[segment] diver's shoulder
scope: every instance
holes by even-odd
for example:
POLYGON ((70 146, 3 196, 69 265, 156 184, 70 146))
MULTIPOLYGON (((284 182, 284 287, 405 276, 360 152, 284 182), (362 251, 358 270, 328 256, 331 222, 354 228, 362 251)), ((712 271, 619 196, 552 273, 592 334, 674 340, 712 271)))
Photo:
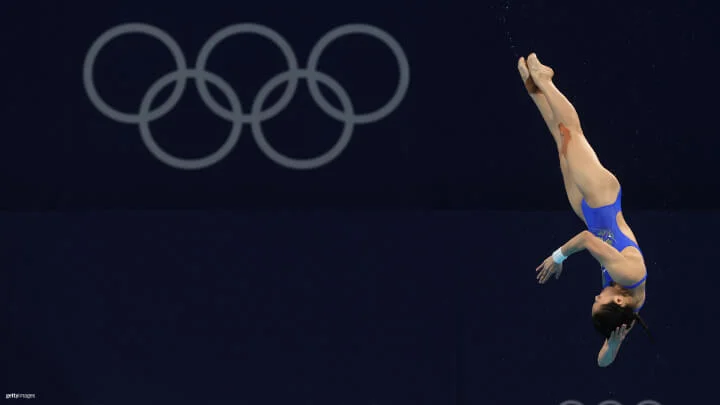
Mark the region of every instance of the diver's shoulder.
POLYGON ((637 277, 636 281, 640 281, 646 275, 647 271, 646 265, 644 259, 644 257, 639 249, 633 246, 628 246, 620 252, 621 254, 626 260, 623 267, 625 267, 625 272, 633 274, 637 277))

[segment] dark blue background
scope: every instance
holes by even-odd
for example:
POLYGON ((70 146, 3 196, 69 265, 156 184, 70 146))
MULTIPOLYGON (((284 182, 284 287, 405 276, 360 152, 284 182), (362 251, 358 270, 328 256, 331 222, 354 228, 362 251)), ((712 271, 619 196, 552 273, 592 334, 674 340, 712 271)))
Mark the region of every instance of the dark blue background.
MULTIPOLYGON (((183 208, 252 208, 285 207, 566 209, 554 145, 517 75, 516 56, 534 51, 557 71, 556 82, 578 109, 586 133, 601 158, 627 188, 627 209, 717 208, 717 198, 707 198, 720 184, 714 159, 720 146, 714 124, 720 82, 716 78, 716 32, 713 6, 638 4, 613 7, 602 4, 552 6, 548 3, 501 0, 483 3, 387 0, 352 2, 270 0, 262 3, 219 0, 176 2, 161 0, 44 2, 11 2, 2 16, 7 34, 3 36, 6 123, 1 161, 5 192, 1 205, 10 209, 183 208), (236 148, 225 160, 205 170, 190 172, 168 168, 148 153, 134 125, 119 124, 101 115, 89 101, 82 84, 82 63, 92 42, 110 27, 127 22, 144 22, 166 30, 178 42, 191 66, 206 39, 224 26, 244 22, 262 23, 285 36, 303 67, 314 42, 335 26, 356 22, 375 25, 389 32, 402 46, 410 62, 411 82, 407 95, 396 111, 380 122, 358 126, 346 151, 331 164, 312 171, 292 171, 274 164, 258 150, 247 124, 236 148)), ((101 53, 95 70, 100 93, 109 103, 125 111, 136 111, 147 88, 174 66, 166 48, 153 39, 137 35, 116 39, 101 53)), ((388 49, 376 40, 360 36, 338 39, 321 58, 320 69, 342 83, 360 113, 379 108, 391 95, 397 80, 397 67, 388 49)), ((246 110, 265 81, 287 69, 278 49, 269 42, 248 35, 229 38, 212 56, 207 67, 231 83, 246 110)), ((342 125, 319 111, 302 82, 295 98, 284 112, 263 124, 272 145, 291 156, 308 157, 326 150, 336 141, 342 125)), ((210 112, 190 83, 176 110, 151 124, 160 144, 180 156, 198 156, 215 150, 224 140, 230 125, 210 112)))
MULTIPOLYGON (((482 3, 401 1, 330 2, 145 1, 46 1, 3 4, 3 146, 0 150, 2 275, 4 317, 1 344, 7 365, 3 392, 36 393, 43 402, 58 404, 148 404, 153 403, 366 405, 475 404, 557 404, 572 398, 589 405, 613 398, 630 405, 649 398, 665 404, 690 404, 712 396, 716 310, 710 299, 716 295, 717 191, 716 69, 714 6, 576 4, 562 7, 543 2, 501 1, 482 3), (223 162, 202 171, 180 171, 161 164, 145 150, 136 127, 108 120, 91 105, 82 86, 82 63, 91 42, 113 25, 137 21, 159 26, 176 38, 191 65, 209 35, 230 23, 255 22, 270 26, 290 41, 302 67, 315 41, 332 28, 345 23, 371 23, 391 33, 402 46, 410 62, 411 84, 403 103, 386 120, 357 127, 350 145, 337 160, 317 170, 295 171, 280 167, 261 154, 246 126, 235 150, 223 162), (632 333, 617 362, 605 370, 594 365, 601 342, 589 321, 590 304, 601 283, 597 264, 586 254, 571 259, 561 280, 539 287, 532 270, 555 248, 583 228, 567 206, 552 140, 517 76, 516 57, 533 51, 556 70, 556 82, 578 108, 585 132, 602 160, 623 182, 625 214, 642 246, 650 270, 645 315, 659 342, 653 347, 639 330, 632 333)), ((329 48, 319 67, 343 85, 359 112, 375 109, 390 97, 398 75, 390 52, 369 38, 345 38, 329 48)), ((173 68, 166 50, 146 37, 121 38, 101 54, 96 73, 101 93, 110 103, 132 112, 151 83, 173 68)), ((263 125, 273 146, 293 156, 311 156, 329 148, 342 126, 318 110, 302 82, 289 109, 263 125)), ((208 153, 222 143, 229 125, 206 110, 191 83, 176 110, 151 125, 162 145, 183 157, 208 153)), ((234 86, 246 110, 264 82, 285 68, 274 46, 245 36, 226 41, 208 67, 234 86)))
POLYGON ((573 398, 591 405, 612 397, 630 405, 648 397, 664 404, 691 404, 713 394, 716 307, 703 304, 714 291, 716 241, 697 236, 706 228, 720 226, 719 214, 629 213, 649 264, 648 299, 644 315, 659 341, 653 346, 642 332, 634 329, 615 364, 605 370, 596 366, 596 354, 603 341, 592 329, 589 308, 601 282, 597 264, 587 254, 571 258, 561 279, 540 287, 534 282, 534 267, 554 248, 581 227, 568 213, 286 213, 261 214, 168 212, 129 213, 3 215, 4 268, 10 268, 10 385, 15 392, 33 392, 61 403, 114 404, 143 403, 261 404, 554 404, 573 398))

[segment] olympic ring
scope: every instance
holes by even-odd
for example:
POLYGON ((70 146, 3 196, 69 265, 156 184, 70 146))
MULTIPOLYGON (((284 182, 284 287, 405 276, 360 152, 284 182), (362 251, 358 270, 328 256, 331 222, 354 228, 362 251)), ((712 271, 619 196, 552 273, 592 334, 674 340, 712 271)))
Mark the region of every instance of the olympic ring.
POLYGON ((290 44, 279 34, 266 26, 250 23, 241 23, 228 26, 214 33, 200 49, 194 68, 189 68, 182 50, 175 40, 166 32, 151 25, 139 23, 130 23, 116 26, 101 34, 90 46, 83 65, 83 83, 90 102, 105 116, 119 123, 138 125, 142 141, 152 155, 165 164, 178 169, 195 170, 209 167, 224 159, 233 149, 238 141, 244 124, 250 124, 254 139, 259 148, 266 156, 277 164, 287 168, 298 170, 316 169, 333 161, 345 150, 349 143, 356 125, 374 123, 387 117, 401 104, 408 90, 410 81, 410 71, 408 59, 401 45, 388 33, 376 27, 364 24, 349 24, 338 27, 323 35, 310 51, 306 68, 301 68, 290 44), (98 56, 103 48, 114 39, 127 34, 145 34, 158 40, 168 48, 175 62, 175 71, 166 74, 155 81, 145 93, 136 114, 119 111, 108 104, 100 97, 94 79, 94 67, 98 56), (344 88, 333 78, 317 70, 321 55, 330 44, 340 38, 351 34, 363 34, 382 41, 392 52, 398 62, 399 80, 394 94, 386 104, 372 112, 356 114, 352 101, 344 88), (194 81, 201 99, 214 114, 232 123, 230 134, 218 150, 201 158, 187 159, 174 156, 162 149, 154 139, 150 129, 150 123, 168 114, 177 104, 184 93, 188 78, 194 81), (301 159, 291 158, 280 153, 269 144, 262 130, 262 123, 276 116, 284 110, 294 98, 299 79, 305 79, 312 98, 321 110, 334 119, 344 124, 342 132, 336 143, 327 151, 316 157, 301 159), (224 40, 237 34, 255 34, 270 40, 280 49, 288 65, 287 70, 269 79, 260 89, 253 102, 249 113, 244 113, 238 95, 228 83, 217 75, 206 70, 208 60, 213 50, 224 40), (287 83, 285 91, 275 104, 264 109, 263 105, 272 91, 283 83, 287 83), (319 89, 319 82, 333 91, 340 102, 342 110, 338 109, 328 102, 319 89), (161 105, 152 110, 152 102, 163 89, 174 82, 174 88, 169 98, 161 105), (208 82, 218 88, 229 101, 229 110, 214 99, 207 87, 208 82))
MULTIPOLYGON (((217 151, 205 157, 197 159, 184 159, 176 157, 164 151, 154 140, 149 128, 149 121, 144 120, 139 123, 141 136, 145 144, 151 153, 161 161, 172 167, 183 169, 198 169, 211 166, 221 160, 230 153, 238 141, 241 133, 242 124, 234 120, 231 132, 226 141, 217 151)), ((152 102, 161 90, 174 81, 178 81, 182 77, 200 79, 214 83, 225 95, 229 101, 233 111, 241 111, 240 101, 230 85, 222 79, 214 74, 206 71, 188 70, 184 72, 178 71, 165 75, 154 83, 148 90, 142 100, 139 115, 143 116, 148 115, 152 102)))
MULTIPOLYGON (((354 124, 351 120, 345 120, 343 132, 334 146, 322 155, 308 159, 293 159, 279 153, 267 142, 261 128, 261 121, 252 121, 253 134, 256 142, 266 155, 275 162, 285 167, 297 169, 312 169, 323 165, 337 158, 347 146, 351 138, 354 124)), ((353 114, 353 106, 349 96, 339 83, 327 75, 318 71, 298 70, 299 71, 281 73, 266 83, 259 91, 252 108, 252 115, 260 114, 262 104, 276 87, 283 82, 303 78, 313 77, 313 79, 322 82, 336 93, 347 115, 353 114)))
POLYGON ((327 114, 340 121, 351 120, 359 124, 373 123, 382 119, 394 111, 401 102, 409 86, 409 63, 400 44, 388 34, 376 27, 358 24, 340 26, 329 32, 322 37, 311 51, 308 60, 308 71, 316 71, 320 56, 327 46, 338 38, 351 34, 364 34, 375 37, 385 43, 391 50, 398 62, 399 70, 399 82, 394 95, 386 105, 373 112, 362 114, 356 117, 345 117, 336 110, 324 97, 320 91, 315 80, 308 79, 309 88, 314 100, 327 114))
MULTIPOLYGON (((235 35, 245 33, 251 33, 263 36, 273 42, 279 47, 285 58, 288 65, 288 71, 297 71, 299 65, 291 46, 284 38, 274 31, 266 27, 255 24, 237 24, 222 29, 210 37, 200 51, 196 63, 196 69, 203 70, 205 69, 209 56, 216 46, 229 37, 235 35)), ((256 120, 266 120, 272 118, 281 112, 290 102, 296 90, 298 81, 298 77, 293 77, 288 82, 287 88, 276 104, 256 118, 256 120)), ((200 95, 202 99, 214 113, 227 120, 231 121, 234 119, 232 113, 228 111, 213 99, 208 90, 204 82, 197 82, 200 95)), ((240 116, 236 118, 245 123, 249 123, 255 120, 240 116)))
MULTIPOLYGON (((566 400, 559 405, 584 405, 583 403, 577 400, 566 400)), ((612 400, 605 400, 597 405, 622 405, 622 403, 618 401, 612 400)), ((643 400, 636 405, 661 405, 659 402, 652 400, 643 400)))
POLYGON ((101 35, 91 46, 86 56, 83 68, 83 76, 84 86, 90 100, 97 109, 109 118, 121 123, 132 124, 138 124, 143 121, 153 121, 167 114, 179 101, 185 89, 185 79, 176 82, 176 86, 166 103, 154 111, 150 112, 149 116, 127 114, 114 109, 99 96, 94 81, 94 67, 97 57, 104 46, 119 36, 136 33, 141 33, 156 38, 169 49, 176 63, 176 71, 183 72, 187 70, 187 64, 181 48, 169 34, 155 27, 146 24, 133 23, 114 27, 101 35))

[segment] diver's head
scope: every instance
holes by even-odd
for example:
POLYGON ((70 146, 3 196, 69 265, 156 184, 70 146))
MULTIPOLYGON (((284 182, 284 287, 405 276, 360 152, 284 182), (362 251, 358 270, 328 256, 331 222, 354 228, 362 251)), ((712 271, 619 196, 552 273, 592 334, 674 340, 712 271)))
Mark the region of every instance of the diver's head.
POLYGON ((626 289, 613 285, 605 288, 596 296, 592 308, 593 315, 597 312, 601 310, 603 306, 613 303, 621 307, 628 306, 632 300, 632 295, 630 291, 626 289))
POLYGON ((631 306, 632 300, 631 292, 629 290, 615 286, 608 286, 602 290, 600 294, 596 296, 592 308, 592 318, 595 329, 606 338, 610 337, 612 332, 624 324, 629 328, 638 317, 631 306))

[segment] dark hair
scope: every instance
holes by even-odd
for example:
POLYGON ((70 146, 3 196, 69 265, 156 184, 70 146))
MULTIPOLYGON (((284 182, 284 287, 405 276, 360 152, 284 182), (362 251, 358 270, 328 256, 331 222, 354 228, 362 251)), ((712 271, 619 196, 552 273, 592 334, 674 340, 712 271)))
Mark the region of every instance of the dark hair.
POLYGON ((592 316, 593 324, 597 332, 604 336, 605 338, 609 338, 613 332, 619 327, 624 324, 630 327, 635 320, 642 326, 652 341, 653 339, 646 324, 638 314, 634 312, 632 308, 628 306, 621 306, 614 302, 602 305, 592 316))

